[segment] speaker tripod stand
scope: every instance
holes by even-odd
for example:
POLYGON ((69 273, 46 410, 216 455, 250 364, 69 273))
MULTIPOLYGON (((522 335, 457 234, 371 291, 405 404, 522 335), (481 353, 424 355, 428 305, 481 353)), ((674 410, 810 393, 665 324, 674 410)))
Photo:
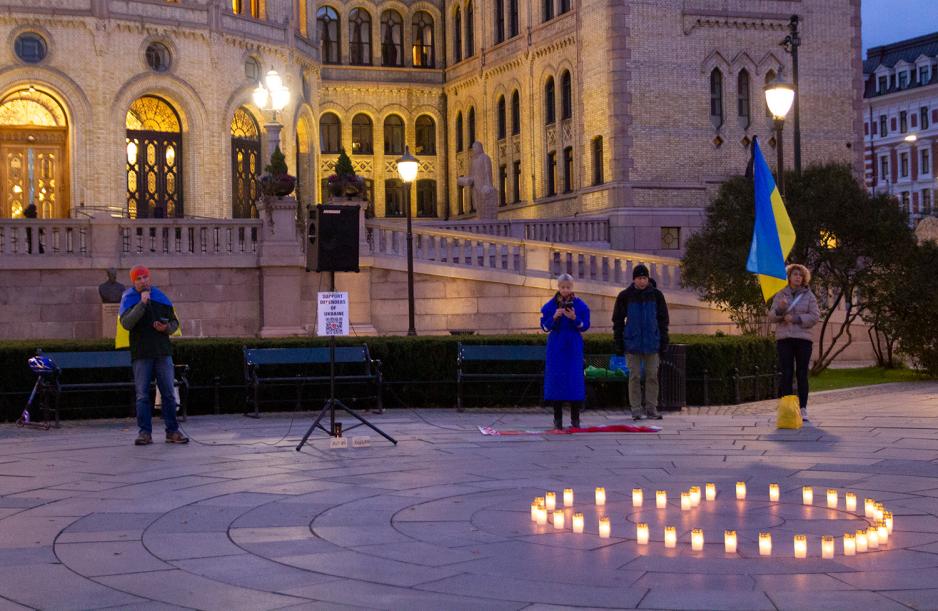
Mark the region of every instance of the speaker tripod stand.
MULTIPOLYGON (((336 398, 335 387, 335 356, 336 342, 334 334, 330 338, 330 395, 315 420, 308 429, 295 449, 298 453, 306 443, 314 431, 318 429, 333 437, 341 436, 342 431, 336 427, 336 409, 340 409, 358 421, 358 423, 345 429, 346 432, 365 425, 395 445, 397 441, 336 398), (329 417, 330 427, 326 428, 321 423, 328 413, 329 417)), ((335 293, 335 272, 330 272, 330 291, 335 293)))

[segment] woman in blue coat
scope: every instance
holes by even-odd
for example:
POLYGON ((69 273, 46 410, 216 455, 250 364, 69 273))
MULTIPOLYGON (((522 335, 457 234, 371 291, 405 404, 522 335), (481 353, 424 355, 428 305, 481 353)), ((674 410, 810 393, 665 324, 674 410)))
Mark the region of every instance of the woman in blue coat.
POLYGON ((562 407, 565 402, 570 404, 572 428, 580 428, 579 413, 585 399, 584 352, 582 334, 590 327, 590 314, 588 306, 573 293, 573 276, 563 273, 558 279, 558 293, 541 308, 541 328, 548 333, 544 387, 544 401, 554 407, 554 429, 562 429, 562 407))

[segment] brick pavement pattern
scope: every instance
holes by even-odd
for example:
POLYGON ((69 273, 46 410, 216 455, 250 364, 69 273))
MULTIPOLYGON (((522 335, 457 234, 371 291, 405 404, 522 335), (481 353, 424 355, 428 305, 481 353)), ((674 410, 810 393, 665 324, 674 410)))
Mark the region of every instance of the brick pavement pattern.
MULTIPOLYGON (((4 424, 0 432, 0 609, 176 608, 222 609, 339 608, 440 609, 544 609, 556 606, 661 609, 938 609, 938 383, 885 386, 816 396, 811 425, 799 431, 776 431, 770 404, 742 406, 722 414, 715 408, 665 416, 661 434, 482 437, 476 425, 504 428, 547 428, 550 416, 541 411, 391 411, 374 419, 401 442, 396 448, 372 436, 370 448, 335 450, 320 436, 299 454, 293 449, 310 416, 268 415, 258 421, 233 416, 192 418, 185 427, 198 444, 135 448, 129 421, 71 423, 57 432, 27 431, 4 424), (875 497, 895 513, 896 527, 885 548, 851 557, 820 558, 820 537, 863 527, 862 498, 875 497), (576 510, 586 513, 586 533, 579 535, 530 522, 531 498, 573 486, 576 510), (721 491, 716 501, 685 513, 675 503, 682 489, 713 480, 721 491), (599 539, 592 489, 605 486, 613 537, 599 539), (775 556, 759 558, 754 540, 759 530, 773 533, 775 556), (724 553, 720 531, 736 529, 741 541, 738 554, 724 553), (680 543, 676 550, 662 547, 661 525, 677 525, 680 543), (808 534, 809 558, 792 558, 792 534, 808 534), (689 529, 702 527, 708 539, 703 552, 690 551, 689 529), (860 498, 861 514, 843 512, 843 492, 851 489, 860 498), (632 522, 649 522, 652 543, 639 547, 632 522), (841 511, 823 508, 825 488, 841 490, 841 511), (671 506, 663 512, 652 508, 655 489, 668 489, 671 506), (732 492, 737 479, 748 482, 749 500, 738 504, 732 492), (783 503, 774 506, 767 502, 767 484, 780 483, 783 503), (800 486, 815 486, 815 506, 801 506, 800 486), (630 488, 645 488, 645 507, 632 509, 630 488)), ((585 424, 631 422, 625 412, 585 412, 585 424)))

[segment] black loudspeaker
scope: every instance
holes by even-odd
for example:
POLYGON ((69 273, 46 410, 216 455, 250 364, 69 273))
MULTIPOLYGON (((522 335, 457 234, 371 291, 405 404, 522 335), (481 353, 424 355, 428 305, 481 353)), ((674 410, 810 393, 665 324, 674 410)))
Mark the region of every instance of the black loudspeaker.
POLYGON ((359 272, 359 216, 361 212, 359 206, 331 205, 308 206, 306 270, 320 272, 359 272))

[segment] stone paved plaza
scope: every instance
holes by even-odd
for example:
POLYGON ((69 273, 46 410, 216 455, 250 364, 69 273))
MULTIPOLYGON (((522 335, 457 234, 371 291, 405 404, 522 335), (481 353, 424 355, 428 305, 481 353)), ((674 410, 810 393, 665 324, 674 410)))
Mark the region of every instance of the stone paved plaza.
MULTIPOLYGON (((370 448, 331 449, 322 434, 299 454, 293 448, 310 421, 307 416, 269 415, 258 421, 235 416, 191 418, 184 429, 200 443, 134 447, 131 421, 67 423, 63 429, 47 432, 0 426, 0 609, 41 608, 203 609, 358 608, 429 609, 539 609, 569 607, 665 609, 938 609, 938 384, 924 383, 820 394, 813 399, 811 425, 800 431, 776 431, 770 402, 726 410, 693 410, 665 417, 661 434, 601 434, 483 437, 476 425, 510 429, 546 428, 551 417, 536 411, 398 411, 373 418, 401 442, 395 447, 372 435, 370 448), (844 558, 839 537, 864 526, 864 497, 876 498, 895 514, 895 529, 885 548, 844 558), (575 488, 575 510, 585 513, 585 534, 562 531, 530 522, 531 498, 567 487, 575 488), (679 492, 709 481, 718 484, 718 500, 682 513, 679 492), (593 488, 606 488, 612 538, 599 538, 593 488), (758 531, 773 533, 774 556, 759 557, 756 542, 758 531), (793 559, 793 534, 808 534, 809 558, 793 559), (820 535, 838 536, 835 559, 821 559, 820 535), (736 529, 740 545, 736 555, 724 552, 722 530, 736 529), (666 550, 661 540, 665 523, 677 526, 678 548, 666 550), (689 531, 697 526, 705 531, 704 551, 691 551, 689 531), (634 522, 650 524, 651 544, 637 545, 634 522), (845 512, 843 494, 849 489, 859 496, 859 513, 845 512), (645 506, 633 510, 630 490, 637 485, 645 490, 645 506), (825 508, 825 489, 840 490, 839 510, 825 508), (733 490, 737 479, 748 482, 748 500, 737 503, 733 490), (668 490, 669 508, 654 509, 654 490, 668 490), (782 503, 768 502, 768 482, 781 484, 782 503), (802 506, 801 486, 814 486, 814 506, 802 506)), ((622 412, 586 412, 584 424, 631 423, 622 412)))

